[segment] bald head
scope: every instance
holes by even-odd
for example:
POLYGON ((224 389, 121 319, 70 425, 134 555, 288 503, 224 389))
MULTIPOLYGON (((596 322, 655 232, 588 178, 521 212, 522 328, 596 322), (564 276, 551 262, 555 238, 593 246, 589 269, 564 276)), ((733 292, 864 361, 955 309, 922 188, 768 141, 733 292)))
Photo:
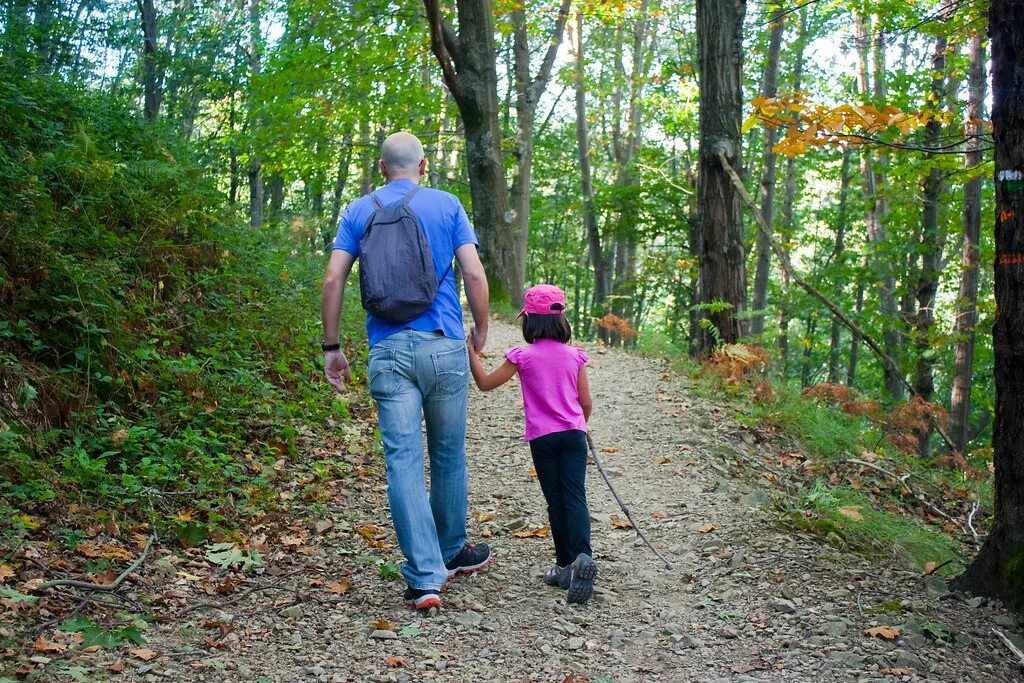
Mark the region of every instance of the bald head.
POLYGON ((381 170, 389 180, 398 177, 410 177, 418 180, 420 173, 420 167, 424 159, 424 152, 422 144, 415 135, 405 132, 396 132, 385 139, 381 147, 380 156, 381 170))

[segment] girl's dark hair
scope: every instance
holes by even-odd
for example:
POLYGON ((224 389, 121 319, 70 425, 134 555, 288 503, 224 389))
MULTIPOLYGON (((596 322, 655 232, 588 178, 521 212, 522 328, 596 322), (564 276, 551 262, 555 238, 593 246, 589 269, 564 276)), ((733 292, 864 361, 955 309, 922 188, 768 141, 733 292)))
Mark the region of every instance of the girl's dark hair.
POLYGON ((522 324, 522 331, 525 341, 531 344, 540 339, 549 339, 565 343, 570 341, 572 332, 569 324, 563 313, 553 314, 528 314, 524 316, 522 324))

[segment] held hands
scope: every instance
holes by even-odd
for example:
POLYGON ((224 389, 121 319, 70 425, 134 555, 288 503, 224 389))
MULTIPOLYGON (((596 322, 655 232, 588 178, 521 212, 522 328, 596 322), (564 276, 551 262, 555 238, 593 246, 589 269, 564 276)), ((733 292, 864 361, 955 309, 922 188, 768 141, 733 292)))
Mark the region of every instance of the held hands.
POLYGON ((486 342, 488 329, 485 325, 482 329, 479 325, 476 325, 471 328, 467 341, 471 352, 477 354, 483 351, 486 342))
POLYGON ((345 382, 351 382, 351 372, 349 362, 342 351, 338 350, 336 351, 328 351, 324 353, 324 374, 327 381, 340 393, 345 393, 346 389, 345 382))

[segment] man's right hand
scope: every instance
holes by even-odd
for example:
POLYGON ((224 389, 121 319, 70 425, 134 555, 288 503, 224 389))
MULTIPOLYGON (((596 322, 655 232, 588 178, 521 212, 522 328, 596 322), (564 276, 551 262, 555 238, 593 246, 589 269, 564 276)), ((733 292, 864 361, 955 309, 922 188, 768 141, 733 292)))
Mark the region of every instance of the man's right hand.
POLYGON ((470 336, 473 348, 477 353, 482 352, 486 342, 488 331, 486 325, 481 329, 478 325, 471 328, 470 336))
POLYGON ((351 382, 351 372, 349 363, 343 352, 339 350, 337 351, 327 351, 324 355, 324 374, 327 381, 340 393, 345 393, 346 389, 345 382, 351 382))

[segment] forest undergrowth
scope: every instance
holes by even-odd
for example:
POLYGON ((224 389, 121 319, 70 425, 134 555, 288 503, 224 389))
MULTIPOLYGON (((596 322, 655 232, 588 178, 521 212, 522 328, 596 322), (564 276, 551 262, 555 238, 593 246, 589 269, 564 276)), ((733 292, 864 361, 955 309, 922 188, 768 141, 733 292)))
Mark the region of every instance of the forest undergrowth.
POLYGON ((696 394, 730 403, 735 412, 734 419, 748 430, 753 443, 787 443, 785 452, 752 458, 726 446, 715 454, 748 470, 764 486, 776 487, 782 495, 776 504, 780 526, 813 532, 827 544, 855 550, 877 561, 890 561, 931 574, 955 576, 964 570, 988 528, 993 493, 991 451, 976 451, 966 459, 937 455, 925 459, 918 455, 919 438, 928 431, 931 420, 944 425, 945 412, 916 398, 888 410, 880 402, 860 397, 848 386, 823 383, 801 390, 775 373, 770 355, 755 345, 721 345, 712 357, 699 365, 662 345, 649 348, 654 352, 671 356, 677 371, 692 376, 696 394))

